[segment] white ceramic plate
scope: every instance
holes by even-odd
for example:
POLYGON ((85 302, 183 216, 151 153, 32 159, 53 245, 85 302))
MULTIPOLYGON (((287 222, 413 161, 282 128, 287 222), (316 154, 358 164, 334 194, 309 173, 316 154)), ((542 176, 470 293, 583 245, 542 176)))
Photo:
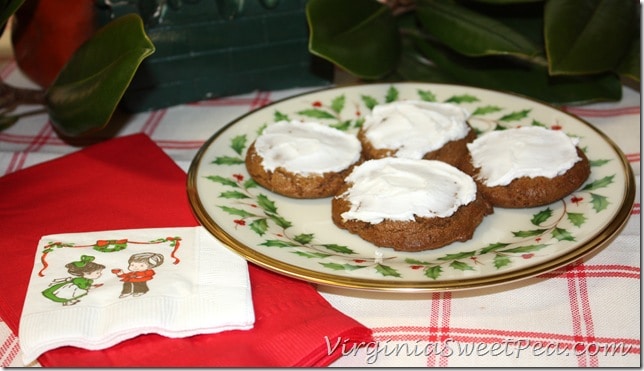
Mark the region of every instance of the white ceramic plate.
POLYGON ((320 284, 359 289, 397 291, 428 291, 457 290, 502 284, 537 275, 568 264, 607 244, 619 233, 629 216, 635 195, 635 186, 631 168, 622 153, 610 139, 581 119, 547 105, 514 95, 470 87, 436 84, 401 83, 365 85, 327 89, 286 99, 252 112, 229 124, 210 138, 199 151, 191 165, 188 176, 188 194, 193 209, 200 222, 217 238, 249 261, 279 273, 320 284), (420 99, 457 103, 471 112, 470 124, 482 133, 500 127, 540 125, 563 131, 580 139, 580 145, 592 163, 590 178, 581 188, 562 200, 546 206, 529 209, 496 209, 477 229, 472 239, 466 242, 457 242, 436 250, 408 253, 378 247, 333 225, 330 214, 330 198, 311 200, 290 199, 271 192, 254 183, 247 172, 243 161, 247 149, 264 126, 285 118, 320 122, 354 132, 374 104, 403 99, 420 99))

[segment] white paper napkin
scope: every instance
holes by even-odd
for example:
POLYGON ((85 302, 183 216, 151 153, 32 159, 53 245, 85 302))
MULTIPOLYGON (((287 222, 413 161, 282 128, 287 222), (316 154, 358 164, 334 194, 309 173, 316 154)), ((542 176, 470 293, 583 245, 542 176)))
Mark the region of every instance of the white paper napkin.
POLYGON ((63 346, 73 346, 91 350, 103 349, 142 334, 153 333, 175 338, 237 329, 244 330, 252 328, 255 322, 247 263, 244 259, 228 250, 202 227, 123 230, 49 235, 41 238, 35 255, 34 264, 19 326, 19 336, 24 362, 29 363, 48 350, 63 346))

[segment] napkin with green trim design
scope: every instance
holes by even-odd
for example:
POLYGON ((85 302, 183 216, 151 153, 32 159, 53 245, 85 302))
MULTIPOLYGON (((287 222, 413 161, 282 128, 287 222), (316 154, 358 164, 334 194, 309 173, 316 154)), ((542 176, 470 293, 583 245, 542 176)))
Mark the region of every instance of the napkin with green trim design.
POLYGON ((73 346, 90 350, 104 349, 142 334, 154 333, 173 338, 213 333, 229 330, 245 330, 254 327, 254 314, 247 261, 226 248, 202 227, 137 229, 49 235, 40 239, 35 255, 34 264, 20 321, 19 337, 25 363, 31 362, 46 351, 64 346, 73 346))

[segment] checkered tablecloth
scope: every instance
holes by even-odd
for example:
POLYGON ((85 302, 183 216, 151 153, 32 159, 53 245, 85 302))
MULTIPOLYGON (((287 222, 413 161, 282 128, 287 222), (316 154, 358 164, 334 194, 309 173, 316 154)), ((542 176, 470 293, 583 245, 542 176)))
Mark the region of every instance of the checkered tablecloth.
MULTIPOLYGON (((640 93, 624 87, 624 98, 619 102, 565 108, 596 126, 618 144, 633 167, 638 192, 631 216, 625 228, 610 245, 589 257, 570 266, 530 279, 502 286, 468 291, 418 294, 364 292, 319 286, 319 292, 336 308, 374 330, 375 341, 370 347, 342 349, 344 355, 331 366, 496 366, 625 366, 640 367, 640 144, 640 93)), ((142 132, 150 137, 185 170, 203 142, 222 126, 243 114, 277 100, 315 88, 280 91, 259 91, 237 96, 209 100, 130 116, 116 132, 117 136, 142 132)), ((44 113, 23 118, 17 125, 0 132, 0 176, 79 150, 84 143, 73 145, 65 142, 56 135, 44 113)), ((0 358, 2 366, 22 366, 18 339, 0 319, 0 358)), ((18 86, 33 86, 20 72, 13 61, 7 60, 1 68, 0 75, 5 81, 18 86)), ((333 342, 328 347, 345 345, 333 342)), ((26 111, 35 107, 21 107, 26 111)))

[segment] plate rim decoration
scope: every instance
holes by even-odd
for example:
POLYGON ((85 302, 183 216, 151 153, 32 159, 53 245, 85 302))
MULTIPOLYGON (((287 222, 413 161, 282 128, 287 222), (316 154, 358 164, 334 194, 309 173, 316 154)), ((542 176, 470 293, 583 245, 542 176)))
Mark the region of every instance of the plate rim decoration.
MULTIPOLYGON (((189 166, 187 180, 187 194, 192 211, 202 226, 227 247, 252 263, 280 274, 315 284, 360 290, 413 293, 467 290, 502 285, 534 277, 571 264, 608 245, 623 229, 630 216, 635 197, 636 189, 633 171, 621 149, 605 134, 593 125, 579 117, 547 103, 515 93, 461 85, 414 82, 393 82, 389 83, 357 84, 319 89, 298 94, 281 99, 242 115, 225 125, 204 142, 189 166), (200 181, 208 174, 201 174, 210 159, 206 158, 208 152, 217 150, 217 141, 240 126, 251 125, 247 121, 253 117, 266 114, 269 110, 296 104, 303 99, 319 108, 321 96, 363 93, 362 98, 369 92, 403 89, 422 88, 428 93, 432 89, 442 92, 453 90, 488 95, 488 101, 505 97, 548 112, 553 112, 578 123, 583 130, 588 130, 615 155, 618 163, 611 164, 615 172, 623 176, 624 188, 616 189, 621 197, 613 215, 594 231, 578 235, 586 241, 566 245, 563 252, 543 257, 540 261, 513 269, 494 271, 490 274, 479 274, 470 272, 466 275, 444 278, 427 274, 428 266, 421 261, 417 265, 426 272, 422 279, 402 279, 394 274, 378 276, 328 269, 313 269, 303 262, 288 259, 266 246, 250 246, 242 241, 245 233, 250 234, 248 226, 239 229, 221 226, 216 219, 225 212, 214 212, 206 206, 205 196, 199 191, 200 181)), ((245 148, 238 148, 238 157, 243 159, 248 146, 253 139, 249 139, 245 148)), ((296 209, 309 200, 293 200, 296 209)), ((280 197, 268 190, 255 185, 261 192, 280 197)), ((244 163, 237 162, 233 165, 246 171, 244 163)), ((586 216, 582 215, 579 223, 583 225, 586 216)), ((265 123, 257 122, 256 131, 265 123)), ((562 241, 558 239, 556 243, 544 246, 551 247, 562 241)), ((330 106, 340 103, 334 101, 330 106)), ((435 254, 439 249, 430 251, 435 254)), ((328 218, 332 226, 338 229, 328 218)), ((245 178, 251 178, 245 173, 245 178)))

